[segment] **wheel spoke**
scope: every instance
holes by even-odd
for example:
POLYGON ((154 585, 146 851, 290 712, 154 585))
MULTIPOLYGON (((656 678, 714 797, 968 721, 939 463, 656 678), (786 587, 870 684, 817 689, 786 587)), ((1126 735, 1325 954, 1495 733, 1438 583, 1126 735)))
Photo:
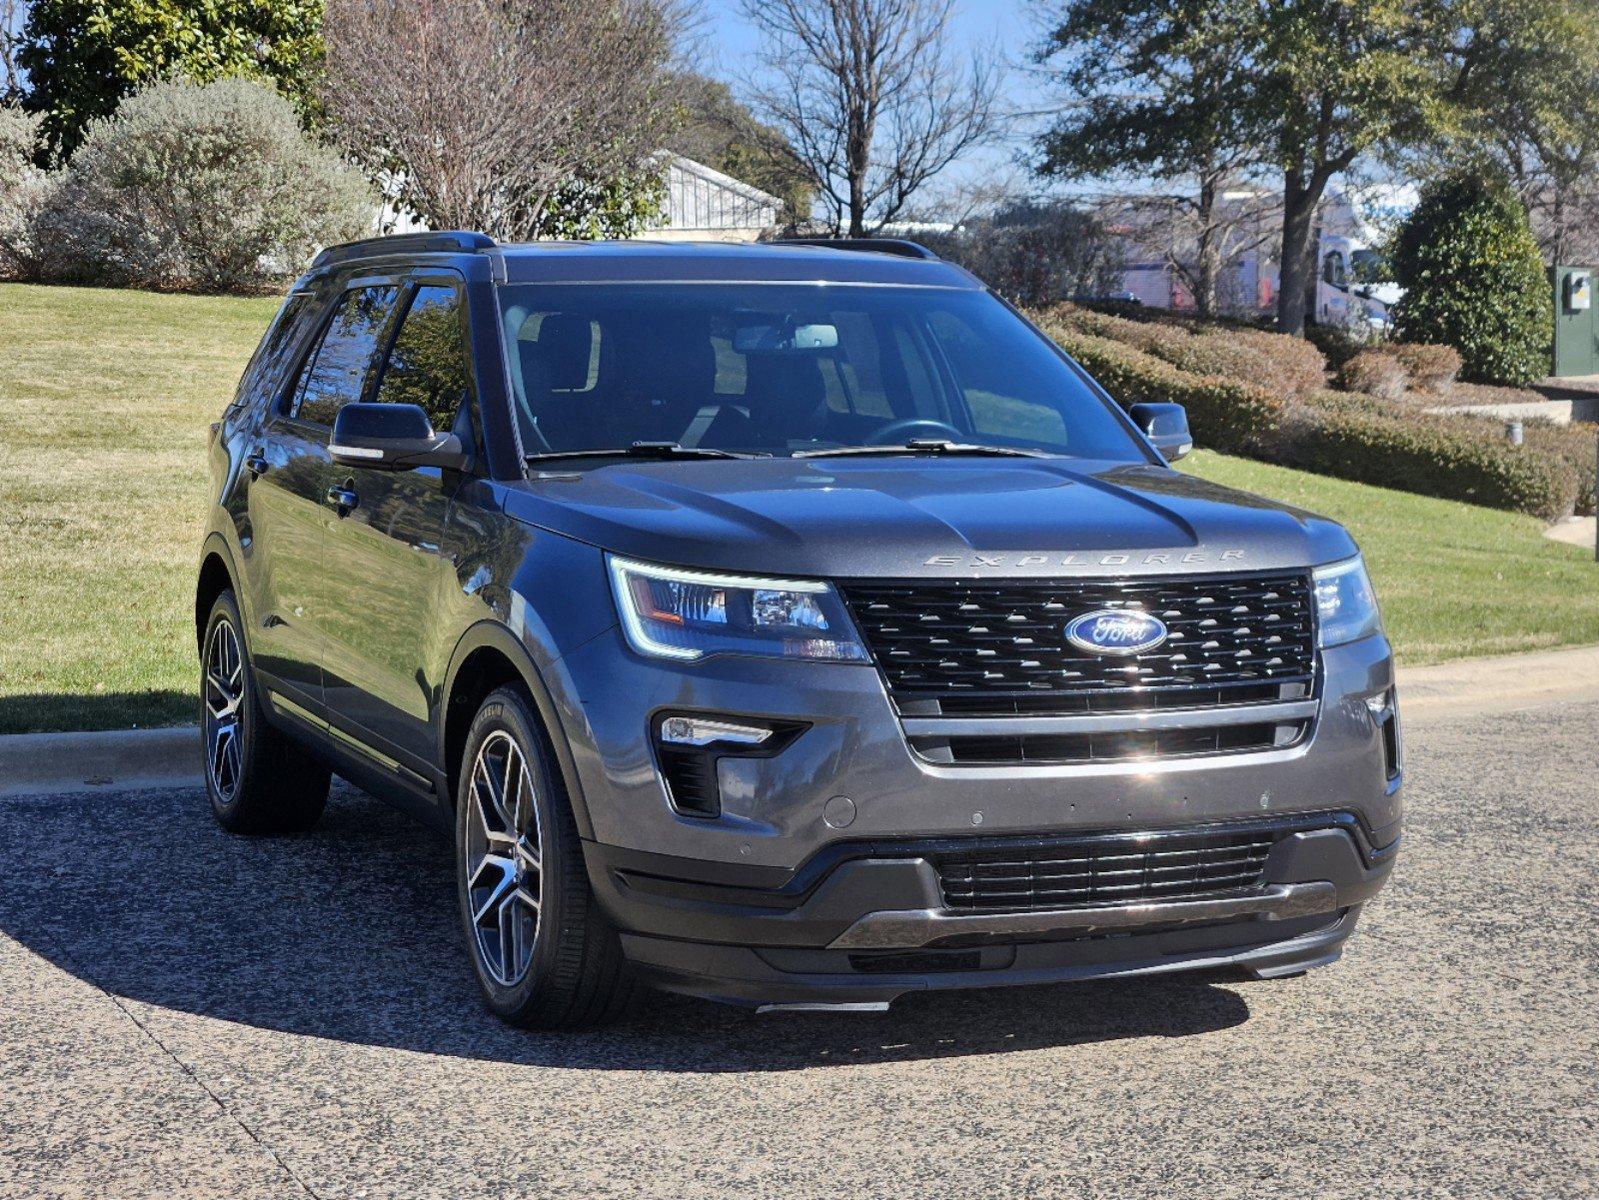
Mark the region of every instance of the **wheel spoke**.
POLYGON ((475 908, 474 919, 477 924, 485 925, 487 916, 498 908, 507 895, 514 891, 517 879, 516 865, 512 859, 491 855, 484 857, 475 875, 472 886, 475 901, 476 894, 484 889, 484 884, 479 881, 494 873, 499 876, 486 886, 489 893, 475 908))
POLYGON ((523 817, 522 806, 524 802, 526 773, 519 754, 513 745, 507 752, 505 764, 505 815, 507 819, 507 828, 514 835, 520 833, 523 827, 523 817))
POLYGON ((219 791, 225 795, 230 793, 237 779, 236 765, 238 760, 236 742, 236 730, 233 724, 217 727, 214 733, 211 761, 213 780, 219 791))
POLYGON ((494 772, 486 754, 480 756, 474 771, 474 786, 481 789, 486 801, 485 809, 492 808, 496 820, 503 820, 503 780, 494 779, 494 772))

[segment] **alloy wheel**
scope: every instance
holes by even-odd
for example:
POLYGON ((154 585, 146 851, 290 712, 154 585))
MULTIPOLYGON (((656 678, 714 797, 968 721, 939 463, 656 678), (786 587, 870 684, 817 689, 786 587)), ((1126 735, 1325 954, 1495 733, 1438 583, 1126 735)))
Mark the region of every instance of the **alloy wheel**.
POLYGON ((242 772, 242 749, 240 739, 240 711, 245 693, 244 665, 238 637, 231 621, 224 618, 214 626, 206 653, 204 686, 207 769, 211 784, 224 804, 231 803, 237 794, 242 772))
POLYGON ((479 959, 488 973, 498 984, 509 988, 521 982, 530 970, 542 901, 541 840, 534 788, 525 755, 511 735, 498 729, 485 738, 472 767, 464 848, 468 898, 479 959))

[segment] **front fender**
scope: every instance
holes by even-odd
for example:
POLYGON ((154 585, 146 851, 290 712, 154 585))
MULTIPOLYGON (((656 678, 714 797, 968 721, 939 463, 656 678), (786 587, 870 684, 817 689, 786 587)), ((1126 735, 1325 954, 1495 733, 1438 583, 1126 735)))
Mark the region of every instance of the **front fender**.
MULTIPOLYGON (((492 649, 510 661, 527 688, 549 740, 570 801, 580 836, 592 840, 592 826, 587 802, 566 729, 566 721, 582 715, 571 710, 578 705, 570 681, 559 659, 545 656, 541 663, 512 629, 496 621, 484 620, 467 629, 457 644, 446 676, 444 696, 453 697, 461 668, 479 650, 492 649), (546 681, 547 677, 556 681, 554 690, 546 681)), ((437 721, 437 761, 442 765, 448 762, 448 720, 437 721)))

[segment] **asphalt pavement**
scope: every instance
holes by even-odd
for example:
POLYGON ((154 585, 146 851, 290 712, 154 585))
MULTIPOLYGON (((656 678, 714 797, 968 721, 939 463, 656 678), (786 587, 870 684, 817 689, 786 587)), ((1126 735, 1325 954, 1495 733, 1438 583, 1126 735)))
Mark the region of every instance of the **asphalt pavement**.
POLYGON ((681 999, 655 997, 621 1028, 564 1037, 506 1030, 480 1009, 458 936, 445 842, 353 790, 339 790, 321 827, 306 837, 249 840, 221 834, 194 789, 0 798, 0 1197, 664 1197, 1318 1197, 1593 1197, 1599 1186, 1599 703, 1565 701, 1514 713, 1431 713, 1409 723, 1408 832, 1396 874, 1339 964, 1294 980, 1249 983, 1173 978, 908 998, 884 1016, 765 1015, 681 999))

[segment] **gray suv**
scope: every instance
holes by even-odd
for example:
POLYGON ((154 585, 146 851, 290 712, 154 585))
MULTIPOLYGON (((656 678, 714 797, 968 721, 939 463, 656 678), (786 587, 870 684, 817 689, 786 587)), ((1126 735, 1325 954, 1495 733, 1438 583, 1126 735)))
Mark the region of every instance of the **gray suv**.
POLYGON ((1336 523, 1179 474, 1167 464, 1190 448, 1186 417, 1174 404, 1120 408, 1082 369, 975 278, 910 243, 502 245, 475 233, 433 233, 328 249, 293 287, 212 435, 213 490, 196 595, 209 801, 224 828, 256 833, 307 829, 323 810, 332 771, 454 836, 464 941, 490 1009, 517 1024, 569 1028, 615 1015, 640 983, 761 1008, 873 1010, 908 992, 1202 969, 1281 977, 1333 961, 1391 868, 1400 836, 1401 751, 1391 655, 1357 546, 1336 523))

